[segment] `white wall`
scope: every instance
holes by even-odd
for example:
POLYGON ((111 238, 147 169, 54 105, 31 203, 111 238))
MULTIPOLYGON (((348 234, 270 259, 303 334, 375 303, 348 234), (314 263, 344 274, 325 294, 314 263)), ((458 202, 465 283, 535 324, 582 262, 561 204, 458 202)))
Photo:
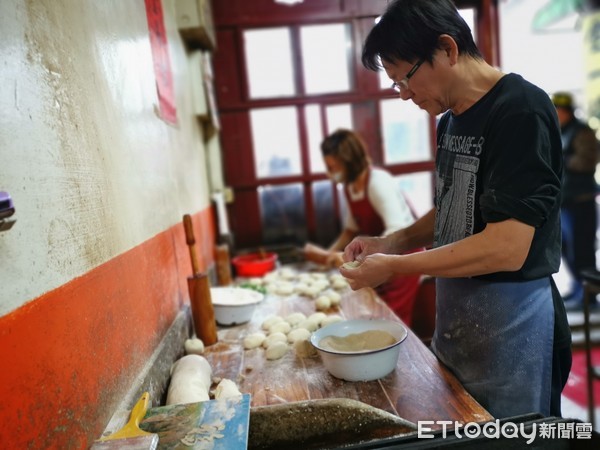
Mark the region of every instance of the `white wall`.
POLYGON ((170 126, 157 116, 158 103, 144 0, 1 0, 0 8, 0 190, 8 191, 14 199, 17 222, 10 231, 0 233, 0 315, 6 314, 31 300, 83 274, 179 222, 183 214, 196 212, 210 205, 205 146, 198 122, 191 112, 187 58, 175 25, 173 0, 163 1, 177 102, 178 126, 170 126))

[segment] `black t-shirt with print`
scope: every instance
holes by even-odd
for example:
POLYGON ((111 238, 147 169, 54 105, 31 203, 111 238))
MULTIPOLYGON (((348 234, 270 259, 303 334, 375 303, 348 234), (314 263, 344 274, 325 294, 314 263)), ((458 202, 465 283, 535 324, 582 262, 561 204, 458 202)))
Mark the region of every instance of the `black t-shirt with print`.
MULTIPOLYGON (((559 270, 561 251, 560 205, 563 164, 560 131, 554 108, 547 93, 515 74, 508 74, 503 77, 487 94, 465 112, 457 116, 448 111, 440 119, 437 130, 436 181, 436 218, 434 247, 448 244, 482 231, 487 223, 499 222, 512 218, 535 227, 535 232, 529 253, 522 268, 512 272, 500 272, 479 276, 478 279, 494 281, 520 281, 549 277, 559 270)), ((565 311, 555 286, 555 309, 565 311)))

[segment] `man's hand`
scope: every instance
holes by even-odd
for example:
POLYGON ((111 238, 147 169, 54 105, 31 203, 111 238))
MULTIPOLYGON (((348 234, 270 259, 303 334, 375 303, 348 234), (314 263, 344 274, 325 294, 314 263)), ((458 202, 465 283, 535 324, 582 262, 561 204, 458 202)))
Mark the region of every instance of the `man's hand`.
POLYGON ((358 265, 348 262, 340 267, 340 274, 346 278, 350 286, 354 291, 364 287, 375 287, 383 283, 392 277, 393 273, 389 259, 396 257, 379 253, 375 253, 367 256, 358 265))

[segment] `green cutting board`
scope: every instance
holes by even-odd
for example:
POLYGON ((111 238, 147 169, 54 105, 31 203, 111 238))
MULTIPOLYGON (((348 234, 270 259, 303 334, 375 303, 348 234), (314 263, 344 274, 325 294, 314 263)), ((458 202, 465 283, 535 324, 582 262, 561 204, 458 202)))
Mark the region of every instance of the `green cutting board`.
POLYGON ((250 410, 250 394, 245 394, 237 397, 194 403, 157 407, 149 409, 140 425, 141 430, 159 434, 158 450, 223 450, 246 449, 248 444, 248 434, 250 410))

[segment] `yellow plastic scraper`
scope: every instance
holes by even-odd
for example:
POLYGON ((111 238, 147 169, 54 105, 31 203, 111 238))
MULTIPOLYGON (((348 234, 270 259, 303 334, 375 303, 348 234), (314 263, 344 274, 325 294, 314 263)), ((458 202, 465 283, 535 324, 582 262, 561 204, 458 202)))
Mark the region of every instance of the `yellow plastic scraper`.
POLYGON ((140 398, 131 411, 129 420, 125 426, 116 432, 106 437, 100 439, 96 441, 90 450, 107 450, 111 449, 128 450, 156 450, 159 439, 157 434, 149 433, 140 429, 139 424, 144 417, 148 408, 149 400, 149 393, 145 392, 140 398))

